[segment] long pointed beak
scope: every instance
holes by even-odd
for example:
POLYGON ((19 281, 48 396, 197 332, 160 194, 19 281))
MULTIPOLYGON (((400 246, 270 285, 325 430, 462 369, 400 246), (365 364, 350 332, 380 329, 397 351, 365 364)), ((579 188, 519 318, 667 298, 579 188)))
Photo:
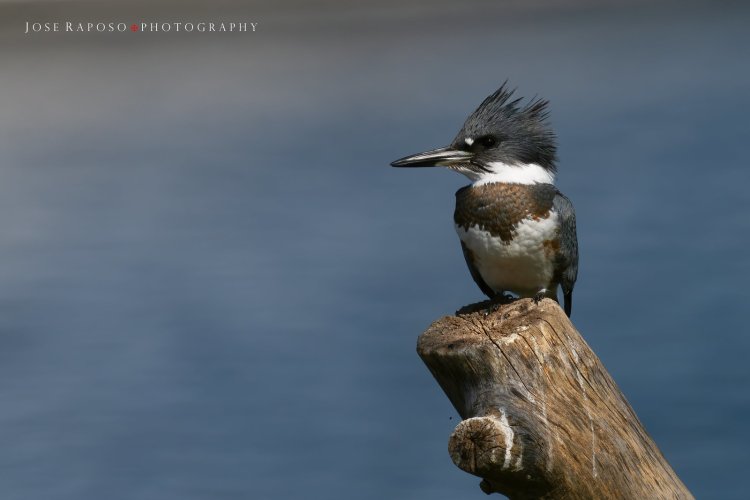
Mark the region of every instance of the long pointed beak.
POLYGON ((392 167, 422 167, 445 166, 454 163, 465 162, 472 158, 473 154, 469 152, 453 149, 449 147, 444 147, 404 157, 391 163, 392 167))

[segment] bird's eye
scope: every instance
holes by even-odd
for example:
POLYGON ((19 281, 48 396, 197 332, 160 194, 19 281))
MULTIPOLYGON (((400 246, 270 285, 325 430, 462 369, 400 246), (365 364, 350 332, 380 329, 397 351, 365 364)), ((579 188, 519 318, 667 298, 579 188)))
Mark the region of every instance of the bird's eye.
POLYGON ((489 148, 494 147, 497 143, 498 142, 496 138, 492 136, 484 136, 479 139, 478 140, 479 144, 486 149, 489 148))

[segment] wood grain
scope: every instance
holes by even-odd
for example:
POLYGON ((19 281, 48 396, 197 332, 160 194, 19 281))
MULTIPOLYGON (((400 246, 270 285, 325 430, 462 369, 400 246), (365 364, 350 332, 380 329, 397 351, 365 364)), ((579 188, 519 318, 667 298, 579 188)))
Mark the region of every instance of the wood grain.
POLYGON ((483 479, 481 487, 486 493, 499 492, 513 499, 684 499, 693 497, 671 468, 602 364, 557 304, 547 298, 536 304, 529 298, 501 306, 490 314, 482 310, 442 318, 433 323, 419 338, 417 351, 462 418, 449 440, 450 456, 458 467, 483 479))

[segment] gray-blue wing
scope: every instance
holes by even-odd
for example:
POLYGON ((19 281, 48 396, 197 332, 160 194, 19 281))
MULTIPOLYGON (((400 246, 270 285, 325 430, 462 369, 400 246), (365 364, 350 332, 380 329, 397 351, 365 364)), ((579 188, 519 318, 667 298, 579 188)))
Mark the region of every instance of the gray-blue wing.
POLYGON ((564 308, 567 315, 570 316, 572 308, 572 295, 575 282, 577 278, 578 270, 578 246, 576 228, 576 218, 574 208, 570 200, 558 191, 553 200, 553 206, 558 215, 560 222, 560 234, 561 242, 557 258, 558 280, 564 293, 564 308))

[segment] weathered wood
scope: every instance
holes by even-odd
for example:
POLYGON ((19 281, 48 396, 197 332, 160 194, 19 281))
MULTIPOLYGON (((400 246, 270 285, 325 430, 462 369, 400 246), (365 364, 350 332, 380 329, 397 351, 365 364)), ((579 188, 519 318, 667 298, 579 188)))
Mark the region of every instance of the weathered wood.
POLYGON ((480 486, 485 493, 499 492, 513 499, 642 499, 693 498, 690 493, 671 468, 600 361, 554 301, 545 298, 537 305, 529 298, 500 307, 489 315, 482 311, 441 318, 419 337, 418 352, 463 419, 450 437, 449 452, 457 467, 484 479, 480 486))

